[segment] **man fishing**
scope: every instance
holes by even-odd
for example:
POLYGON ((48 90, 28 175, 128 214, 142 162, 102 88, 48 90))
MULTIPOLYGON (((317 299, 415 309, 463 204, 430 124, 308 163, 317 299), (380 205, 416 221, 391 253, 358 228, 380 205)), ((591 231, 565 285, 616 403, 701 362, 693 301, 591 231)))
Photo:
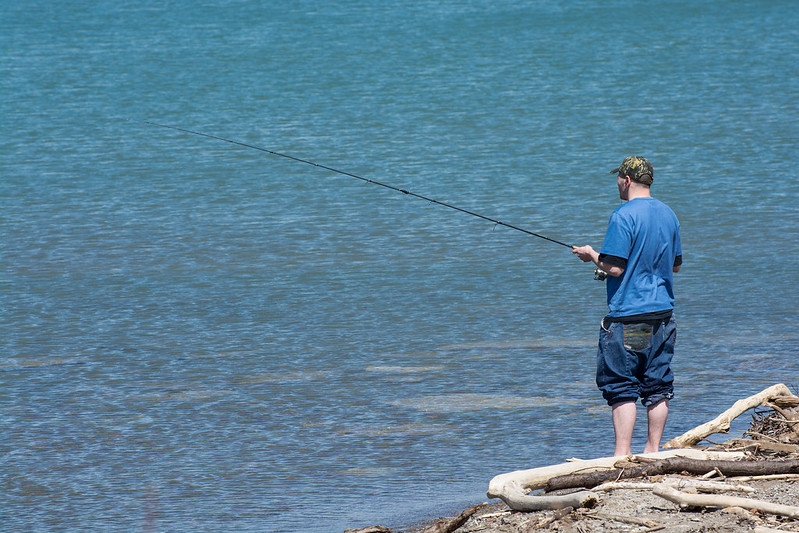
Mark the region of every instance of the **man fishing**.
POLYGON ((629 455, 636 416, 636 402, 639 398, 647 410, 648 432, 644 453, 658 451, 669 410, 669 399, 673 397, 673 374, 670 367, 676 336, 676 325, 673 315, 674 299, 672 275, 680 270, 682 262, 679 222, 671 209, 664 203, 650 196, 650 187, 653 182, 653 167, 644 157, 630 155, 610 174, 616 174, 620 198, 626 202, 611 214, 601 251, 597 252, 590 246, 574 247, 572 252, 585 262, 590 261, 607 274, 607 298, 609 313, 602 319, 597 357, 596 382, 611 409, 615 438, 615 456, 629 455))

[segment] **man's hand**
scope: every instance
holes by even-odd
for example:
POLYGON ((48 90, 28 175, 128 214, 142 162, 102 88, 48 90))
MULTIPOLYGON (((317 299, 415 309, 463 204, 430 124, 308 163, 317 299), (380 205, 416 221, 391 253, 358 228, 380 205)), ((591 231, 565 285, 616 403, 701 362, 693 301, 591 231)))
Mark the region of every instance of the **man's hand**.
POLYGON ((593 262, 596 264, 598 261, 598 253, 589 245, 580 247, 574 246, 572 251, 578 258, 584 262, 593 262))
POLYGON ((618 277, 622 275, 625 269, 614 265, 607 264, 599 260, 599 253, 594 250, 590 245, 580 247, 574 246, 572 252, 580 259, 584 262, 592 262, 601 270, 613 277, 618 277))

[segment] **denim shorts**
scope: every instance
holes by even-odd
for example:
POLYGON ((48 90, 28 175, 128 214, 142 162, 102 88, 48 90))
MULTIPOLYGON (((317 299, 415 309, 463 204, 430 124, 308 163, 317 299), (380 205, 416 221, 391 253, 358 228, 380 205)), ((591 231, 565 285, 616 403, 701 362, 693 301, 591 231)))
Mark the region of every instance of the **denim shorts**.
POLYGON ((609 406, 628 401, 636 401, 640 398, 643 405, 648 406, 673 397, 673 375, 670 365, 673 357, 676 338, 676 323, 673 314, 669 319, 628 324, 610 321, 606 316, 602 321, 597 358, 597 369, 596 382, 609 406))

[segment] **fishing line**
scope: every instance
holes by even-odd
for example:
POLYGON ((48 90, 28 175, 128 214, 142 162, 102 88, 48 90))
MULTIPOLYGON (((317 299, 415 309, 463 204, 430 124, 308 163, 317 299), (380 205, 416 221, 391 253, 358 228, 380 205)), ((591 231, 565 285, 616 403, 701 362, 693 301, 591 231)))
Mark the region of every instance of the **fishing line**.
POLYGON ((574 246, 560 241, 493 218, 412 192, 407 190, 341 170, 289 155, 246 143, 179 127, 161 124, 146 120, 142 122, 150 125, 217 140, 267 153, 273 155, 309 165, 376 185, 444 207, 470 215, 493 223, 502 226, 522 232, 568 248, 573 250, 574 246))

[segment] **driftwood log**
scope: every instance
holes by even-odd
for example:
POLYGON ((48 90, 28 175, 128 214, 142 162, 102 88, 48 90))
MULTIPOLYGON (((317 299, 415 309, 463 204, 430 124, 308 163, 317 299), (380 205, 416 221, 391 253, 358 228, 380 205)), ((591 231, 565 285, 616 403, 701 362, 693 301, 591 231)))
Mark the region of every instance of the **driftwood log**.
MULTIPOLYGON (((541 496, 527 494, 531 491, 545 488, 549 480, 554 477, 579 472, 586 472, 611 469, 622 457, 605 457, 588 460, 576 460, 555 465, 511 472, 495 476, 490 482, 487 494, 489 498, 500 498, 512 509, 517 511, 535 509, 541 504, 536 500, 541 496)), ((699 459, 720 459, 725 460, 743 457, 741 452, 711 452, 695 449, 680 449, 646 454, 639 457, 654 459, 659 459, 678 456, 699 459)))
POLYGON ((716 470, 726 477, 739 476, 799 473, 799 460, 777 461, 761 461, 699 460, 681 457, 673 457, 638 466, 627 468, 616 468, 609 470, 560 476, 550 479, 544 488, 548 492, 562 489, 579 487, 591 488, 609 481, 667 474, 674 474, 683 472, 699 475, 716 470))
POLYGON ((770 402, 778 407, 785 409, 799 407, 799 397, 795 396, 781 396, 774 399, 770 402))
POLYGON ((763 440, 758 440, 739 438, 741 439, 731 439, 725 443, 725 447, 732 449, 744 450, 756 452, 763 451, 786 454, 799 454, 799 445, 778 443, 779 442, 771 442, 763 440))
POLYGON ((481 503, 466 509, 453 519, 448 519, 440 520, 435 524, 424 530, 423 533, 452 533, 462 526, 468 519, 478 511, 487 505, 487 503, 481 503))
MULTIPOLYGON (((591 488, 600 484, 626 478, 682 472, 705 474, 710 471, 719 472, 723 475, 756 475, 791 472, 799 472, 798 461, 764 462, 759 463, 731 461, 743 457, 743 452, 718 452, 698 449, 690 447, 711 434, 729 431, 731 420, 750 409, 768 402, 787 408, 797 405, 799 401, 784 384, 777 384, 753 396, 739 401, 715 419, 668 442, 664 447, 677 449, 641 455, 636 459, 652 461, 648 464, 621 468, 616 467, 620 457, 607 457, 582 461, 578 460, 551 466, 516 471, 496 476, 490 481, 487 493, 489 498, 501 498, 512 510, 528 510, 551 509, 541 498, 550 497, 528 494, 539 489, 551 490, 579 487, 591 488), (658 459, 670 458, 692 459, 697 461, 693 463, 677 461, 658 463, 658 459)), ((569 506, 580 507, 569 502, 569 506)))
POLYGON ((594 507, 599 501, 599 497, 596 493, 589 491, 580 491, 562 495, 549 495, 531 496, 520 493, 508 495, 507 499, 502 498, 510 508, 516 511, 526 511, 557 510, 567 508, 594 507))
POLYGON ((678 504, 682 507, 739 507, 792 518, 799 518, 799 507, 768 502, 754 499, 722 495, 690 494, 677 490, 667 484, 657 484, 653 490, 653 494, 678 504))
MULTIPOLYGON (((667 478, 661 482, 676 489, 692 492, 718 493, 725 492, 745 492, 750 493, 756 490, 751 487, 735 483, 729 483, 721 481, 713 481, 701 480, 690 478, 667 478)), ((652 490, 656 483, 644 482, 619 482, 608 482, 593 488, 594 491, 599 492, 618 490, 652 490)))
POLYGON ((729 431, 731 421, 750 409, 783 396, 794 397, 790 390, 783 384, 776 384, 754 395, 737 401, 728 409, 714 419, 691 430, 665 443, 663 448, 681 448, 694 445, 703 439, 715 433, 725 433, 729 431))
POLYGON ((584 513, 583 516, 587 518, 593 518, 601 520, 607 520, 630 524, 649 528, 654 532, 665 528, 662 525, 652 521, 635 517, 616 514, 612 514, 599 512, 592 512, 590 513, 584 513))
POLYGON ((735 491, 740 492, 752 493, 756 490, 752 487, 735 482, 717 481, 713 481, 691 478, 675 478, 667 478, 662 482, 676 489, 691 492, 718 493, 735 491))

